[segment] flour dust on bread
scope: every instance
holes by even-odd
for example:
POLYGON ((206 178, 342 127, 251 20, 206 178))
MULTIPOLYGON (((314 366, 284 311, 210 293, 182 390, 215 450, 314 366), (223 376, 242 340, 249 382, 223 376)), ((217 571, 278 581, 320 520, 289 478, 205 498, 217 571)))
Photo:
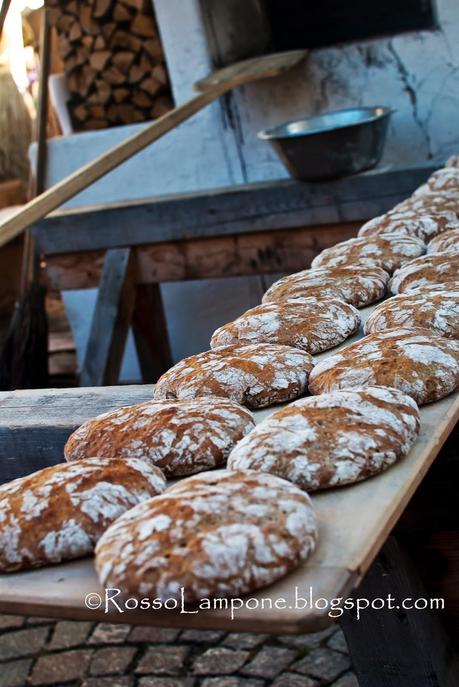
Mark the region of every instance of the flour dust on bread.
POLYGON ((178 363, 160 377, 154 388, 154 399, 193 399, 201 397, 214 396, 228 398, 250 408, 260 408, 294 399, 306 392, 308 376, 314 364, 311 355, 304 351, 283 345, 260 343, 246 346, 223 346, 186 358, 178 363))
POLYGON ((450 213, 451 219, 459 219, 459 196, 455 193, 450 193, 445 192, 441 193, 426 193, 414 195, 403 201, 394 207, 390 213, 403 213, 407 211, 423 215, 425 214, 450 213))
POLYGON ((447 161, 445 164, 445 167, 449 167, 458 168, 459 170, 459 154, 453 154, 447 161))
POLYGON ((363 236, 346 240, 322 251, 311 263, 311 268, 334 267, 361 265, 369 267, 380 267, 390 274, 404 263, 425 253, 425 245, 421 240, 403 233, 393 233, 373 236, 363 236))
POLYGON ((389 284, 390 291, 394 294, 408 292, 419 287, 427 286, 438 283, 450 282, 459 280, 459 254, 443 252, 431 253, 408 262, 395 272, 389 284))
POLYGON ((459 289, 455 291, 440 291, 428 293, 415 293, 411 291, 388 299, 379 305, 371 314, 364 325, 366 334, 398 327, 411 328, 426 328, 441 336, 459 340, 459 289))
POLYGON ((419 214, 413 211, 406 210, 405 212, 389 212, 385 214, 374 218, 365 223, 360 229, 358 233, 359 237, 368 236, 383 235, 395 233, 402 233, 419 239, 426 243, 445 232, 459 228, 459 221, 455 213, 451 211, 447 211, 430 214, 419 214))
POLYGON ((70 436, 65 448, 65 456, 67 461, 78 460, 91 456, 101 456, 107 458, 142 458, 162 469, 166 475, 171 477, 187 475, 224 465, 231 448, 254 427, 253 417, 249 411, 231 400, 215 397, 183 401, 165 400, 151 401, 123 408, 100 416, 85 423, 70 436))
POLYGON ((165 493, 136 507, 117 520, 99 541, 96 551, 96 567, 102 586, 119 588, 126 595, 165 599, 180 599, 182 587, 185 600, 189 603, 212 597, 224 598, 253 592, 279 579, 308 559, 315 547, 317 539, 317 524, 309 497, 294 485, 271 475, 247 471, 220 470, 206 473, 180 481, 165 493))
POLYGON ((420 419, 417 406, 413 399, 397 389, 381 387, 368 387, 361 389, 336 391, 298 400, 275 412, 263 421, 233 449, 228 460, 228 469, 251 469, 272 474, 292 482, 306 491, 314 491, 360 481, 384 470, 408 453, 419 432, 420 419))
POLYGON ((428 254, 432 253, 445 252, 459 253, 459 228, 447 232, 432 239, 427 246, 427 252, 428 254))
POLYGON ((351 305, 337 299, 324 298, 320 299, 311 297, 302 299, 294 299, 280 303, 265 303, 248 310, 234 321, 224 325, 215 331, 211 339, 211 348, 228 345, 243 345, 255 343, 272 343, 286 345, 306 351, 311 354, 316 354, 340 344, 357 331, 360 325, 360 317, 358 311, 351 305))
POLYGON ((327 267, 305 270, 282 278, 276 282, 267 290, 262 299, 263 303, 275 302, 280 303, 290 299, 310 297, 339 299, 358 308, 363 307, 381 299, 385 294, 389 277, 388 273, 378 267, 352 266, 344 267, 327 267))
POLYGON ((399 327, 382 332, 373 333, 354 343, 349 345, 318 363, 310 375, 309 388, 312 394, 321 394, 336 390, 376 385, 397 388, 412 397, 419 405, 435 401, 454 391, 459 386, 459 342, 442 337, 426 329, 404 328, 399 327))
POLYGON ((166 484, 164 476, 159 469, 140 459, 110 460, 99 458, 88 458, 71 464, 66 463, 52 466, 0 486, 0 572, 6 572, 39 567, 89 555, 93 552, 95 543, 111 523, 130 508, 164 491, 166 484))

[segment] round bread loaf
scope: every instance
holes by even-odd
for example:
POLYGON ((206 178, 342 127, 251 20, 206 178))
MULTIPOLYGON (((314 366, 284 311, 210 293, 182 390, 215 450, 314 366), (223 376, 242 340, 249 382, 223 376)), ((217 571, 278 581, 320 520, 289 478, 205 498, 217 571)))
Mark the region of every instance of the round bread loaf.
POLYGON ((312 262, 311 268, 352 266, 361 265, 371 267, 378 266, 390 274, 396 269, 406 262, 425 253, 425 245, 420 239, 401 233, 395 233, 376 236, 365 236, 344 241, 322 251, 312 262))
POLYGON ((273 474, 290 481, 306 491, 313 491, 360 481, 384 470, 409 451, 419 431, 420 417, 415 401, 399 390, 382 387, 367 387, 363 389, 333 392, 299 400, 275 412, 262 422, 233 449, 228 460, 228 469, 250 469, 273 474))
POLYGON ((459 228, 447 232, 444 234, 438 236, 431 240, 427 247, 427 253, 450 252, 459 253, 459 228))
POLYGON ((459 169, 452 167, 445 167, 434 172, 429 178, 426 185, 429 187, 431 193, 452 193, 459 194, 459 169))
POLYGON ((425 193, 412 196, 394 207, 391 213, 399 213, 407 211, 415 212, 419 214, 432 214, 450 212, 452 218, 459 218, 459 197, 455 194, 445 193, 425 193))
POLYGON ((385 294, 389 276, 385 271, 378 267, 327 267, 302 271, 282 278, 276 282, 267 290, 262 299, 263 303, 272 302, 281 302, 295 298, 315 297, 320 298, 337 298, 358 307, 366 306, 382 298, 385 294))
POLYGON ((70 436, 64 450, 66 460, 71 461, 93 456, 109 458, 142 458, 162 469, 167 476, 182 476, 221 466, 225 463, 231 447, 255 426, 253 418, 249 411, 233 401, 227 399, 207 397, 203 399, 180 401, 159 400, 126 407, 100 416, 85 423, 70 436))
POLYGON ((308 375, 314 364, 310 354, 288 346, 261 343, 247 346, 229 346, 219 347, 187 358, 181 361, 161 376, 154 388, 154 398, 159 399, 193 399, 205 396, 216 396, 228 398, 251 408, 263 407, 297 398, 303 394, 307 388, 308 375))
POLYGON ((449 253, 434 253, 419 257, 407 263, 394 273, 389 285, 391 293, 396 294, 410 291, 415 288, 432 284, 459 280, 459 254, 449 253))
POLYGON ((393 233, 402 233, 418 238, 427 244, 433 238, 442 233, 454 229, 459 228, 459 222, 456 218, 455 214, 450 211, 431 215, 420 215, 413 212, 406 211, 405 213, 388 213, 370 220, 362 226, 358 232, 359 236, 382 235, 393 233))
POLYGON ((428 296, 437 293, 449 292, 451 291, 455 292, 459 292, 459 280, 455 281, 454 280, 449 282, 443 282, 416 287, 409 290, 408 294, 423 294, 428 296))
POLYGON ((61 464, 52 466, 0 486, 0 571, 4 572, 39 567, 85 556, 91 554, 97 541, 110 524, 126 511, 141 502, 162 492, 166 485, 165 478, 159 469, 141 459, 110 460, 99 458, 90 458, 71 464, 61 464))
POLYGON ((211 338, 211 347, 216 347, 234 344, 267 343, 283 344, 304 350, 312 354, 316 354, 331 348, 341 343, 357 331, 360 325, 360 317, 358 311, 351 305, 336 299, 320 299, 312 298, 294 299, 280 303, 266 303, 249 310, 235 320, 217 329, 211 338))
POLYGON ((448 167, 459 168, 459 154, 453 154, 447 161, 444 167, 448 167))
POLYGON ((182 591, 185 601, 189 603, 212 597, 224 598, 248 593, 270 584, 300 565, 314 550, 317 537, 317 526, 309 497, 295 486, 274 476, 247 471, 220 470, 182 480, 164 494, 133 509, 109 528, 97 546, 95 563, 102 586, 118 588, 128 595, 162 599, 180 599, 182 591))
POLYGON ((424 328, 432 330, 437 334, 448 338, 459 339, 459 290, 455 291, 442 291, 430 294, 410 292, 393 297, 380 304, 371 314, 364 325, 366 334, 398 327, 411 328, 424 328))
POLYGON ((309 388, 312 394, 320 394, 334 390, 377 385, 397 388, 409 395, 420 405, 440 399, 455 390, 459 383, 459 342, 441 337, 426 329, 417 329, 397 328, 383 332, 371 334, 319 362, 310 375, 309 388))

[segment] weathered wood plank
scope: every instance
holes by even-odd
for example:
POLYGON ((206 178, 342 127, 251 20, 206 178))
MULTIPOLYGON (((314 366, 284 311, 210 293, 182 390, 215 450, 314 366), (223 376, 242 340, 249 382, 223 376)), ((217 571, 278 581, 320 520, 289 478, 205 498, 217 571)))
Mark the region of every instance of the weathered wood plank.
POLYGON ((428 600, 428 594, 410 558, 399 545, 394 537, 390 537, 358 588, 356 596, 371 603, 379 604, 380 599, 387 600, 390 594, 395 605, 391 610, 387 607, 363 610, 358 619, 354 613, 345 613, 341 622, 349 646, 360 687, 455 687, 459 682, 459 660, 450 643, 437 613, 431 609, 402 610, 402 603, 409 598, 412 605, 416 599, 428 600))
POLYGON ((427 163, 415 167, 379 170, 326 183, 308 183, 290 180, 243 185, 203 192, 150 199, 146 201, 100 206, 56 212, 34 226, 42 253, 47 255, 158 243, 168 241, 219 236, 304 226, 366 220, 386 211, 412 193, 440 164, 427 163))
POLYGON ((165 315, 160 288, 158 284, 141 284, 136 287, 136 300, 133 315, 132 325, 134 338, 143 380, 143 383, 154 382, 173 364, 165 315))
POLYGON ((108 250, 106 254, 95 308, 92 320, 90 334, 80 378, 81 386, 92 386, 114 384, 118 382, 126 342, 134 308, 136 291, 134 257, 130 248, 108 250))
MULTIPOLYGON (((291 272, 307 268, 314 257, 323 249, 355 235, 361 222, 282 230, 222 237, 211 239, 198 239, 141 246, 136 249, 136 279, 139 284, 184 280, 267 274, 284 271, 291 272)), ((105 251, 94 251, 48 256, 46 260, 49 285, 50 289, 80 289, 97 287, 101 276, 105 251)))

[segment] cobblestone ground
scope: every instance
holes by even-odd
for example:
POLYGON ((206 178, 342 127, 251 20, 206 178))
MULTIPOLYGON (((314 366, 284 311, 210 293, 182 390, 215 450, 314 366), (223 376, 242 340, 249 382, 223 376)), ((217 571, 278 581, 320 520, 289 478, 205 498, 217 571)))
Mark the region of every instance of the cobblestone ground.
POLYGON ((0 687, 22 687, 48 685, 71 687, 263 687, 359 687, 352 670, 345 640, 341 630, 334 627, 320 633, 290 637, 188 630, 181 631, 148 627, 53 620, 44 618, 0 615, 0 687))

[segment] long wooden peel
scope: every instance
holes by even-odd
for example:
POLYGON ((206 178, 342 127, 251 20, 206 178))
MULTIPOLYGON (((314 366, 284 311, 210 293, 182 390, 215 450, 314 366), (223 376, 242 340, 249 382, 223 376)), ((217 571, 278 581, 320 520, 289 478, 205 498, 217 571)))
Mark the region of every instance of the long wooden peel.
POLYGON ((22 233, 27 227, 36 222, 122 163, 165 134, 231 89, 256 80, 278 76, 299 63, 307 55, 305 50, 280 53, 249 59, 224 68, 195 84, 195 88, 199 94, 178 107, 167 113, 121 143, 107 151, 91 162, 83 166, 49 189, 29 202, 15 214, 0 224, 0 247, 22 233))

